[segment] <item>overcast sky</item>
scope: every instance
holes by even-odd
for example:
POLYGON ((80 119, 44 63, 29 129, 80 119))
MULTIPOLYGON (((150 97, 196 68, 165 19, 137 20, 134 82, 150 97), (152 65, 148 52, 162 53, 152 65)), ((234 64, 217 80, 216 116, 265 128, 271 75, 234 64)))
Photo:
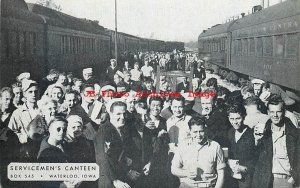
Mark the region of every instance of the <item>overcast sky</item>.
MULTIPOLYGON (((229 17, 238 15, 243 12, 247 13, 250 12, 253 6, 259 4, 262 0, 117 0, 118 8, 118 30, 130 34, 142 37, 159 39, 161 40, 180 41, 187 42, 192 40, 196 41, 199 34, 205 29, 219 23, 224 23, 229 17)), ((52 0, 57 4, 61 6, 63 12, 72 16, 94 20, 98 20, 100 25, 110 29, 114 29, 114 0, 52 0)), ((27 0, 25 1, 34 3, 38 0, 27 0)), ((271 4, 279 0, 270 0, 271 4)))

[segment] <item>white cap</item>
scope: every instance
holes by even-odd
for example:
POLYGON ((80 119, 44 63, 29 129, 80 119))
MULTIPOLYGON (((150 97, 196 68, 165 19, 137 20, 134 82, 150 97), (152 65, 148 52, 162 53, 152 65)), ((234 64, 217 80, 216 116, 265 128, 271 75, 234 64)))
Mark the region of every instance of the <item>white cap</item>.
POLYGON ((22 82, 22 90, 23 92, 27 91, 30 87, 35 86, 37 86, 37 82, 33 80, 23 79, 22 82))
POLYGON ((255 84, 262 84, 266 82, 260 79, 256 79, 256 78, 250 81, 252 82, 250 83, 255 84))
POLYGON ((192 95, 191 93, 181 93, 182 97, 184 97, 186 101, 190 101, 190 102, 195 100, 195 99, 192 95))
POLYGON ((17 76, 17 80, 20 82, 22 82, 22 80, 27 79, 27 80, 30 79, 30 73, 28 72, 25 72, 21 73, 21 74, 17 76))
POLYGON ((67 118, 68 124, 77 123, 77 122, 81 124, 82 125, 83 125, 83 121, 81 117, 77 115, 71 115, 67 118))
POLYGON ((100 89, 100 91, 101 93, 105 91, 109 91, 110 90, 114 92, 116 92, 116 88, 110 85, 106 85, 104 86, 100 89))
POLYGON ((93 69, 91 68, 87 68, 83 69, 83 71, 84 74, 89 74, 93 73, 93 69))

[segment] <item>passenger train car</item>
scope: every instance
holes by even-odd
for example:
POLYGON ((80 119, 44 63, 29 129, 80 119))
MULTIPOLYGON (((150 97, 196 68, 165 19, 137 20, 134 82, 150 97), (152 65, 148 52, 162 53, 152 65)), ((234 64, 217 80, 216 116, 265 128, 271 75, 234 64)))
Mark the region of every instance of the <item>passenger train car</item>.
MULTIPOLYGON (((108 66, 110 58, 114 57, 114 31, 106 29, 98 24, 98 22, 89 20, 76 18, 66 14, 35 4, 26 4, 24 0, 1 0, 1 38, 0 87, 7 86, 12 83, 17 75, 26 71, 31 73, 33 79, 39 79, 47 73, 51 68, 55 68, 61 71, 72 71, 76 76, 80 76, 82 68, 90 66, 95 68, 98 73, 104 73, 105 68, 108 66)), ((150 51, 158 51, 165 52, 175 50, 184 50, 184 43, 180 42, 168 42, 142 38, 119 32, 118 35, 118 56, 125 52, 150 51)))
POLYGON ((236 20, 223 24, 217 25, 201 33, 198 39, 198 47, 200 58, 204 59, 208 62, 241 74, 258 78, 283 86, 288 89, 300 91, 300 28, 300 0, 289 0, 253 13, 236 20))

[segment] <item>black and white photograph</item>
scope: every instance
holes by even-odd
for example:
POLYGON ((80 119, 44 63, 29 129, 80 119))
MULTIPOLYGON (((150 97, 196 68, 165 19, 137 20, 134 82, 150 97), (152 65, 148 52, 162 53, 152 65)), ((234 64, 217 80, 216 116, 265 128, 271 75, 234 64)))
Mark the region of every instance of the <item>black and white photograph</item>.
POLYGON ((0 0, 0 188, 300 188, 300 0, 106 0, 0 0))

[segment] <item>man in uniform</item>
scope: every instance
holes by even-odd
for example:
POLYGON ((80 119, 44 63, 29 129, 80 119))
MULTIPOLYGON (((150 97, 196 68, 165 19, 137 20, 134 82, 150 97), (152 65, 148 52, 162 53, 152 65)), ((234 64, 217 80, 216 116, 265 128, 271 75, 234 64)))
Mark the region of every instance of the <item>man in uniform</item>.
POLYGON ((129 138, 129 134, 126 128, 125 123, 126 104, 120 101, 114 101, 110 107, 109 111, 110 117, 110 121, 101 126, 96 135, 94 141, 96 160, 97 164, 99 165, 100 175, 98 182, 98 188, 131 188, 128 184, 130 180, 137 179, 141 174, 130 168, 132 161, 128 156, 128 151, 125 147, 127 142, 129 138))

